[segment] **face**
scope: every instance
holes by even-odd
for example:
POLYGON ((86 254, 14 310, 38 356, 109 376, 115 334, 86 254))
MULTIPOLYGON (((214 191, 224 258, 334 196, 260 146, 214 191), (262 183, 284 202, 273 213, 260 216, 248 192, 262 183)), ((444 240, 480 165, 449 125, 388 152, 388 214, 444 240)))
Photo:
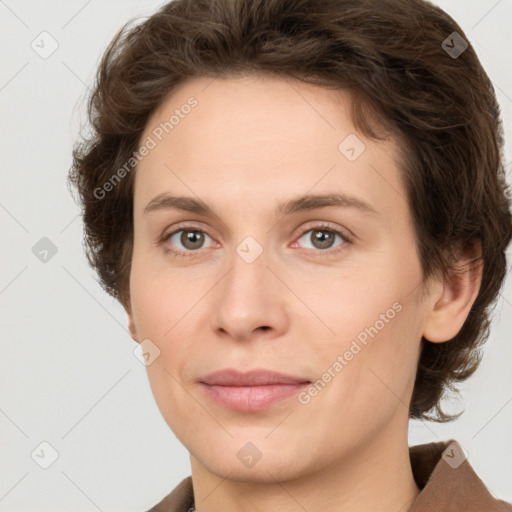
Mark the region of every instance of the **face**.
POLYGON ((247 75, 243 78, 191 80, 172 93, 150 119, 140 141, 151 147, 136 169, 134 201, 134 246, 130 280, 130 329, 135 340, 158 347, 160 354, 147 368, 152 391, 164 419, 195 460, 211 472, 240 480, 266 481, 278 474, 284 479, 307 474, 344 459, 384 437, 406 430, 422 330, 430 304, 422 292, 422 276, 406 194, 397 166, 397 147, 392 140, 376 144, 356 131, 349 116, 351 95, 291 80, 247 75), (208 379, 212 373, 227 369, 245 374, 257 369, 280 373, 291 379, 263 374, 231 381, 208 379), (162 200, 162 193, 190 200, 162 200))

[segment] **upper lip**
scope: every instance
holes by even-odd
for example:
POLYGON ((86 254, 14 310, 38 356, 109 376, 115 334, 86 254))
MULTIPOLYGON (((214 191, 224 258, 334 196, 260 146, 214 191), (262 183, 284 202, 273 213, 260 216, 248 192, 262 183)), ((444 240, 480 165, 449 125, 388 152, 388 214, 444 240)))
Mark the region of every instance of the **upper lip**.
POLYGON ((292 376, 264 369, 255 369, 245 372, 241 372, 234 369, 222 369, 201 378, 200 382, 210 385, 231 386, 260 386, 278 384, 292 384, 309 383, 310 381, 300 377, 292 376))

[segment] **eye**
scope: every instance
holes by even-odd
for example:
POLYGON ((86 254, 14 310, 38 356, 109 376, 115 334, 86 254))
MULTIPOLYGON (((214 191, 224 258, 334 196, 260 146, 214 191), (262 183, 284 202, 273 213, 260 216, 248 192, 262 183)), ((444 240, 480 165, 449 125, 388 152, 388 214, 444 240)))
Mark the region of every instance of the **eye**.
POLYGON ((198 249, 206 248, 204 246, 206 238, 212 241, 211 237, 201 230, 190 227, 175 230, 162 236, 161 243, 167 243, 168 241, 172 248, 170 250, 180 256, 191 256, 194 254, 186 254, 197 252, 198 249), (174 248, 178 246, 178 250, 174 248))
MULTIPOLYGON (((189 257, 198 255, 201 249, 212 248, 215 242, 207 233, 195 226, 188 225, 186 226, 179 226, 161 236, 160 243, 165 246, 167 251, 175 256, 182 257, 189 257), (209 241, 208 245, 204 244, 209 241)), ((300 249, 315 250, 331 254, 344 250, 346 245, 351 243, 351 237, 344 232, 329 225, 323 224, 318 224, 309 227, 307 230, 303 230, 300 237, 292 246, 293 247, 304 238, 305 240, 298 245, 306 244, 306 247, 298 247, 300 249), (335 246, 336 239, 340 242, 335 246), (311 246, 307 247, 308 242, 311 246)))
POLYGON ((327 225, 316 225, 302 232, 302 234, 298 240, 305 239, 305 243, 311 243, 310 247, 306 247, 306 249, 317 249, 326 252, 336 252, 343 249, 346 244, 350 243, 349 237, 344 233, 327 225), (337 245, 334 245, 337 237, 342 242, 337 245), (334 251, 329 251, 327 250, 334 248, 334 251))

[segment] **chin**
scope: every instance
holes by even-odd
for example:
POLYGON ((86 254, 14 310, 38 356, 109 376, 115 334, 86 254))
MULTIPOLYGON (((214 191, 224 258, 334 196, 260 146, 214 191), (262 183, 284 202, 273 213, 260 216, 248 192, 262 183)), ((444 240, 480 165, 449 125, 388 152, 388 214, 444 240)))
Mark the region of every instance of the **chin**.
POLYGON ((283 443, 282 438, 273 442, 269 439, 264 440, 269 431, 266 431, 265 435, 243 436, 235 435, 234 439, 230 439, 223 443, 216 439, 206 439, 204 443, 196 444, 190 447, 189 452, 209 471, 220 477, 239 482, 270 483, 295 479, 309 472, 313 472, 312 468, 302 467, 308 462, 300 456, 302 447, 294 444, 287 445, 283 443))

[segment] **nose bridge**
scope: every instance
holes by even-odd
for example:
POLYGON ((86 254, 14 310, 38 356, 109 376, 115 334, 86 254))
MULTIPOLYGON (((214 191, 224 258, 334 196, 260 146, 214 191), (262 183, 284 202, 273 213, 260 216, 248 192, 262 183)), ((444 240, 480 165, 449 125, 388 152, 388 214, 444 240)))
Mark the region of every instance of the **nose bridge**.
POLYGON ((216 328, 221 328, 237 339, 246 339, 256 329, 263 326, 281 330, 285 316, 279 297, 281 296, 275 288, 280 283, 272 282, 276 278, 267 267, 270 254, 260 242, 253 236, 247 236, 234 248, 234 252, 230 258, 230 270, 220 284, 220 291, 217 304, 215 308, 216 328))
MULTIPOLYGON (((247 235, 237 246, 235 251, 239 258, 248 265, 251 265, 255 262, 260 259, 263 253, 268 253, 264 250, 263 243, 264 242, 260 243, 253 235, 247 235)), ((259 237, 261 242, 261 234, 259 237)))
POLYGON ((231 261, 231 271, 227 281, 230 288, 230 292, 240 299, 239 295, 246 299, 258 300, 258 295, 265 286, 268 286, 268 275, 270 273, 267 267, 269 254, 268 250, 264 247, 263 243, 258 242, 254 236, 248 235, 235 247, 235 252, 232 256, 231 261))

